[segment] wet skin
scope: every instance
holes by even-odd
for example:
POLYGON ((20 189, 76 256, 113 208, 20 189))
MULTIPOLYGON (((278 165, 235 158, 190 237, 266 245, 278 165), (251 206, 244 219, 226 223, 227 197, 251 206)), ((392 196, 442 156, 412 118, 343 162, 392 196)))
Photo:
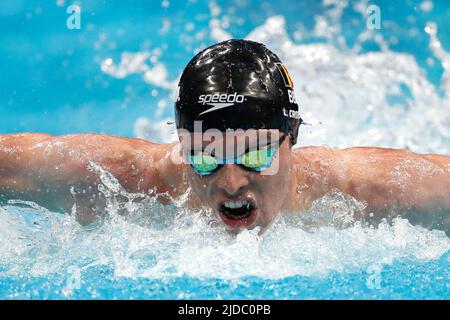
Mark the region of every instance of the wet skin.
POLYGON ((188 164, 170 160, 172 156, 182 150, 179 144, 155 144, 144 140, 92 134, 59 136, 26 133, 13 135, 0 135, 0 202, 15 199, 33 201, 52 210, 70 212, 75 206, 78 220, 82 223, 89 223, 99 215, 105 214, 105 200, 96 186, 101 182, 97 173, 90 168, 89 163, 94 162, 112 174, 128 192, 149 194, 166 204, 185 193, 190 188, 188 202, 191 207, 204 207, 212 209, 219 221, 224 222, 230 230, 260 226, 263 232, 278 214, 309 209, 314 201, 335 188, 366 204, 365 212, 372 212, 379 218, 395 212, 411 216, 415 222, 449 231, 450 219, 450 157, 436 154, 417 154, 405 150, 367 147, 340 149, 317 147, 307 147, 292 149, 287 139, 276 153, 279 158, 279 170, 274 175, 263 175, 246 170, 239 166, 227 164, 210 176, 200 177, 188 164), (220 212, 219 204, 225 201, 247 199, 255 205, 256 210, 248 221, 229 221, 220 212))
MULTIPOLYGON (((282 135, 277 132, 276 136, 270 137, 268 143, 276 145, 277 150, 274 156, 271 167, 262 174, 248 170, 241 166, 232 164, 226 164, 216 171, 209 175, 201 176, 186 164, 184 167, 185 175, 192 189, 191 206, 211 208, 217 218, 222 220, 230 229, 251 228, 258 226, 265 230, 276 215, 289 203, 288 198, 293 197, 293 182, 291 149, 287 138, 278 146, 279 139, 282 135), (241 201, 246 200, 252 204, 252 209, 248 217, 239 219, 229 218, 223 211, 223 203, 230 201, 241 201)), ((227 143, 233 142, 232 146, 238 145, 239 133, 227 139, 221 138, 218 144, 226 150, 230 151, 227 143)), ((257 148, 258 142, 249 140, 247 147, 243 146, 241 151, 248 149, 257 148)), ((232 149, 228 154, 234 154, 232 149)), ((239 156, 241 152, 236 152, 239 156)))

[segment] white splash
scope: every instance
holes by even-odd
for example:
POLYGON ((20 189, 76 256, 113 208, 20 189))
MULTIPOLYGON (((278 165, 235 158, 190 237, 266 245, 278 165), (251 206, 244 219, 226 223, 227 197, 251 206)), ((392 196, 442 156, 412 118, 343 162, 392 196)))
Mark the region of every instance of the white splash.
POLYGON ((133 53, 129 52, 125 52, 121 54, 121 59, 119 64, 115 64, 112 58, 107 58, 101 62, 101 70, 107 74, 114 77, 119 78, 123 78, 131 74, 136 73, 140 73, 149 70, 148 66, 145 62, 150 56, 150 52, 141 52, 133 53))
MULTIPOLYGON (((327 199, 315 201, 312 211, 327 212, 332 221, 341 221, 341 228, 330 226, 304 228, 304 213, 292 216, 280 216, 268 231, 259 237, 258 230, 245 230, 236 236, 228 234, 223 226, 214 222, 209 214, 187 210, 184 205, 185 197, 166 207, 160 204, 153 198, 127 192, 110 173, 101 168, 98 164, 90 163, 89 168, 100 176, 99 191, 105 195, 109 216, 103 223, 82 227, 76 221, 74 216, 57 214, 28 202, 11 202, 6 206, 0 208, 0 265, 6 268, 0 275, 17 277, 22 275, 43 276, 76 267, 82 270, 102 264, 113 269, 116 277, 164 279, 182 276, 205 278, 234 279, 251 276, 275 279, 298 275, 309 276, 325 276, 333 271, 344 272, 363 272, 371 265, 391 264, 400 259, 426 261, 439 258, 450 249, 450 240, 443 231, 431 230, 409 224, 407 220, 397 218, 390 224, 383 222, 376 229, 354 221, 352 214, 362 209, 363 205, 339 193, 330 194, 327 199)), ((323 222, 326 214, 322 214, 311 218, 323 222)))
POLYGON ((160 143, 170 143, 178 141, 178 137, 176 132, 176 128, 173 121, 169 117, 163 120, 158 122, 153 122, 149 119, 145 117, 141 117, 136 120, 134 127, 134 133, 136 137, 149 140, 153 142, 160 143))
POLYGON ((223 228, 211 226, 196 213, 179 208, 166 209, 149 200, 146 204, 147 219, 168 219, 164 225, 148 221, 148 225, 136 224, 136 216, 142 217, 139 206, 130 209, 133 219, 118 215, 118 207, 110 208, 112 217, 103 224, 88 230, 80 226, 72 217, 49 213, 42 209, 19 209, 11 207, 0 208, 0 265, 8 267, 2 274, 10 276, 30 275, 43 276, 51 273, 62 272, 73 265, 83 270, 100 264, 113 268, 116 277, 127 277, 166 278, 182 276, 205 278, 234 279, 251 276, 275 279, 296 275, 311 276, 325 276, 333 271, 344 272, 364 272, 371 264, 390 264, 399 259, 425 261, 438 258, 450 249, 450 241, 442 231, 430 230, 410 225, 406 220, 396 219, 392 225, 383 222, 378 228, 364 227, 357 223, 350 227, 339 230, 333 227, 312 228, 308 231, 281 218, 271 229, 262 236, 257 235, 258 230, 244 231, 235 237, 225 233, 223 228))
MULTIPOLYGON (((450 99, 448 95, 448 69, 441 84, 447 96, 441 97, 434 86, 430 83, 412 55, 389 51, 361 54, 339 50, 331 44, 296 44, 291 41, 285 29, 285 22, 282 16, 268 18, 265 24, 257 28, 245 38, 265 43, 270 49, 278 54, 288 68, 296 86, 295 90, 304 120, 313 125, 301 127, 299 145, 327 145, 343 147, 366 145, 405 148, 418 152, 433 152, 450 154, 450 99)), ((449 64, 448 53, 441 47, 433 28, 429 25, 431 44, 436 57, 442 61, 444 68, 449 64)))
POLYGON ((121 79, 133 74, 143 74, 143 79, 146 83, 168 90, 173 90, 177 81, 169 81, 167 69, 163 63, 157 62, 155 57, 160 54, 157 49, 153 54, 147 51, 131 52, 125 52, 121 54, 121 58, 119 63, 114 63, 113 58, 107 58, 102 61, 100 67, 103 72, 113 77, 121 79), (156 61, 152 62, 152 58, 156 61))
MULTIPOLYGON (((345 43, 335 43, 295 44, 286 31, 285 20, 283 16, 274 16, 267 19, 265 23, 252 31, 244 38, 264 43, 284 61, 294 81, 296 94, 304 120, 312 126, 301 126, 298 145, 327 145, 339 147, 362 146, 374 146, 403 148, 422 153, 433 153, 450 154, 450 54, 444 50, 438 38, 436 25, 430 22, 424 30, 430 35, 430 48, 445 69, 440 90, 446 95, 441 96, 437 87, 430 83, 412 55, 390 51, 385 41, 371 30, 364 30, 353 48, 345 49, 345 43), (361 44, 369 39, 377 39, 383 51, 360 54, 361 44)), ((174 96, 177 80, 169 81, 168 79, 178 79, 180 75, 170 75, 164 65, 160 62, 151 69, 145 62, 146 53, 136 53, 136 58, 125 57, 118 66, 103 67, 105 71, 116 77, 139 71, 144 74, 144 81, 157 87, 170 91, 170 96, 174 96)), ((158 128, 163 133, 168 131, 161 128, 158 116, 162 114, 161 108, 156 108, 155 116, 144 121, 140 119, 136 122, 135 131, 140 137, 149 139, 154 138, 151 128, 158 128)), ((343 7, 334 8, 334 1, 323 4, 331 7, 332 12, 323 15, 328 25, 333 24, 335 32, 339 33, 338 24, 343 7)), ((221 8, 212 6, 211 12, 215 12, 212 19, 218 19, 221 8)), ((172 99, 166 99, 164 105, 171 105, 172 99)), ((161 141, 172 141, 169 137, 161 141)), ((215 26, 220 29, 220 23, 215 26)), ((232 34, 225 37, 232 38, 232 34)))
MULTIPOLYGON (((140 277, 163 278, 187 275, 195 277, 231 279, 249 276, 281 278, 293 275, 323 276, 333 271, 346 272, 364 271, 372 264, 389 264, 399 259, 426 260, 437 259, 450 249, 450 239, 441 231, 413 226, 403 219, 395 219, 392 224, 383 223, 376 229, 354 222, 351 215, 363 206, 341 194, 318 200, 312 208, 311 220, 322 222, 325 227, 311 227, 296 223, 294 219, 281 218, 261 237, 255 231, 245 231, 234 237, 224 232, 223 228, 211 225, 196 212, 187 211, 182 205, 165 207, 148 198, 124 192, 113 178, 96 165, 91 168, 102 177, 101 191, 105 194, 109 205, 110 218, 102 224, 88 228, 81 227, 71 215, 59 215, 27 203, 27 209, 17 207, 15 203, 0 208, 0 266, 7 267, 0 274, 15 276, 26 275, 43 275, 64 271, 73 265, 86 269, 98 265, 110 265, 118 277, 140 277), (119 215, 126 209, 128 216, 119 215), (342 228, 332 227, 337 222, 342 228)), ((441 86, 447 96, 440 96, 411 55, 390 51, 385 45, 382 52, 361 54, 359 44, 374 35, 363 34, 354 48, 347 48, 339 36, 339 20, 344 2, 331 0, 323 2, 325 6, 336 6, 333 11, 316 18, 316 35, 336 34, 338 41, 332 44, 295 44, 287 33, 284 16, 274 16, 250 33, 246 38, 264 43, 281 57, 294 80, 304 119, 313 125, 301 127, 299 145, 322 144, 341 146, 369 145, 407 148, 421 152, 450 153, 450 80, 449 53, 444 50, 439 42, 435 25, 428 23, 426 31, 430 37, 430 48, 445 70, 441 86)), ((107 57, 101 64, 102 71, 116 78, 124 78, 131 74, 141 74, 145 83, 169 91, 175 91, 178 75, 170 74, 165 65, 157 59, 158 52, 145 51, 132 53, 124 51, 119 62, 107 57)), ((141 138, 162 139, 171 132, 164 124, 167 120, 138 118, 134 133, 141 138)), ((210 38, 218 41, 233 37, 220 24, 220 7, 211 3, 210 38)), ((421 7, 428 11, 430 4, 421 7)))

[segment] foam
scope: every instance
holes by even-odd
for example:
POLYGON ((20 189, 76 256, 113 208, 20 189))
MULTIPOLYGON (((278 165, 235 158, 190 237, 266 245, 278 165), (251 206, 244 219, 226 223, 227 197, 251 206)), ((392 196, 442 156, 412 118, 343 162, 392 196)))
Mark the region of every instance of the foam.
MULTIPOLYGON (((316 201, 309 213, 300 212, 291 217, 280 217, 263 236, 258 236, 256 230, 242 232, 237 236, 228 235, 222 227, 212 223, 210 217, 184 208, 182 199, 173 206, 165 207, 144 196, 126 193, 112 176, 93 163, 91 169, 102 177, 101 189, 108 201, 109 218, 102 223, 85 227, 80 226, 72 215, 52 213, 32 203, 14 202, 0 208, 0 266, 4 267, 0 274, 8 276, 42 276, 65 271, 74 266, 83 270, 100 265, 110 266, 117 277, 169 278, 188 275, 193 277, 231 279, 253 276, 275 279, 295 275, 324 276, 334 271, 346 273, 364 271, 375 265, 391 264, 398 260, 425 261, 437 259, 450 249, 450 239, 441 231, 414 226, 404 219, 396 218, 390 223, 384 222, 375 228, 356 222, 353 217, 364 205, 346 195, 336 192, 316 201), (129 212, 128 217, 119 215, 125 210, 129 212)), ((450 56, 440 44, 436 26, 430 21, 425 29, 430 38, 430 49, 445 71, 439 88, 433 87, 412 55, 390 51, 385 40, 368 30, 363 31, 353 48, 347 48, 340 31, 340 19, 343 8, 338 0, 328 0, 323 3, 332 9, 317 17, 315 31, 317 36, 333 35, 327 43, 295 44, 287 33, 284 16, 274 16, 247 35, 247 39, 263 42, 281 57, 295 82, 296 97, 300 102, 304 120, 313 125, 301 127, 299 145, 328 145, 344 147, 362 145, 407 148, 414 151, 450 154, 450 56), (361 43, 374 38, 382 50, 378 52, 361 53, 361 43)), ((119 62, 107 57, 101 62, 100 69, 111 77, 125 78, 133 74, 142 74, 142 81, 173 95, 179 75, 171 74, 164 63, 158 60, 158 51, 123 52, 119 62)), ((138 118, 134 131, 138 137, 167 141, 172 138, 166 126, 168 119, 138 118)), ((220 7, 215 2, 211 7, 210 38, 219 41, 234 36, 221 27, 220 7)), ((358 4, 363 15, 367 0, 358 4)), ((431 5, 425 4, 421 10, 426 10, 431 5)))
POLYGON ((164 279, 183 276, 203 278, 234 279, 252 276, 275 279, 298 275, 323 277, 334 271, 347 273, 364 271, 372 266, 391 264, 398 260, 423 261, 437 259, 450 249, 450 240, 443 231, 425 229, 419 226, 413 226, 405 219, 397 218, 391 223, 383 222, 376 228, 355 221, 352 215, 364 206, 347 195, 336 192, 316 201, 312 210, 317 213, 306 220, 302 219, 305 213, 300 211, 292 216, 280 216, 266 233, 260 236, 257 229, 241 231, 237 236, 229 235, 222 225, 215 223, 209 212, 196 212, 187 210, 182 199, 171 206, 164 206, 142 194, 132 194, 125 191, 114 177, 95 163, 90 163, 91 170, 98 173, 102 182, 99 190, 106 196, 109 215, 106 221, 86 227, 80 226, 71 215, 54 214, 30 202, 11 202, 8 206, 0 207, 0 264, 7 269, 1 273, 8 276, 43 276, 53 273, 64 272, 75 267, 84 270, 93 266, 104 265, 112 268, 115 277, 164 279), (313 222, 320 222, 321 227, 314 226, 313 222), (125 217, 123 211, 129 212, 125 217))
MULTIPOLYGON (((284 16, 274 16, 267 19, 264 24, 256 28, 244 38, 265 43, 269 48, 278 54, 288 68, 295 84, 296 97, 299 101, 303 119, 312 126, 301 126, 298 145, 327 145, 339 147, 358 146, 378 146, 409 149, 416 152, 450 154, 450 75, 450 55, 440 45, 435 24, 430 22, 426 29, 430 37, 430 48, 445 69, 440 88, 436 88, 430 83, 412 55, 390 51, 386 47, 380 52, 360 53, 360 44, 374 36, 369 30, 353 48, 342 49, 331 43, 295 44, 287 34, 284 16), (444 96, 439 95, 439 91, 445 92, 444 96)), ((155 119, 149 119, 146 123, 138 120, 135 131, 141 132, 150 131, 155 119)), ((168 82, 164 80, 150 82, 157 87, 168 88, 168 82)), ((171 97, 177 82, 173 82, 172 81, 171 97)), ((169 135, 165 141, 172 141, 169 135)), ((174 101, 168 99, 169 105, 174 101)), ((179 78, 174 75, 168 78, 179 78)))

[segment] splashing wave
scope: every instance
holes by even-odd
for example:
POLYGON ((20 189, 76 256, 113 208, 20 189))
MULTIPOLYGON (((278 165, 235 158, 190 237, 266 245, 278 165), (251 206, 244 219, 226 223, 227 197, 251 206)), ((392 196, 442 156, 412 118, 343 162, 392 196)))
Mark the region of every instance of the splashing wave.
POLYGON ((167 278, 185 276, 204 278, 232 279, 252 276, 275 279, 296 275, 309 276, 324 276, 333 271, 349 273, 363 271, 373 265, 390 264, 399 259, 426 260, 437 259, 450 249, 450 240, 442 231, 430 230, 409 224, 407 220, 397 218, 390 224, 384 222, 375 228, 356 222, 349 223, 348 214, 361 209, 361 204, 339 193, 332 193, 314 204, 316 212, 329 212, 329 219, 345 221, 340 228, 330 226, 305 228, 295 217, 280 217, 264 235, 258 236, 258 230, 245 230, 236 236, 228 234, 222 226, 212 223, 209 215, 185 209, 182 199, 169 207, 158 204, 154 198, 146 198, 141 202, 134 201, 145 196, 127 193, 110 174, 92 163, 92 170, 98 171, 102 181, 100 189, 108 200, 109 217, 104 222, 85 227, 78 224, 73 216, 50 212, 32 203, 13 200, 8 206, 0 207, 0 265, 4 267, 3 275, 16 276, 24 275, 41 276, 64 271, 74 266, 83 270, 95 266, 104 265, 113 269, 115 277, 126 277, 167 278), (334 209, 330 213, 330 203, 334 209))

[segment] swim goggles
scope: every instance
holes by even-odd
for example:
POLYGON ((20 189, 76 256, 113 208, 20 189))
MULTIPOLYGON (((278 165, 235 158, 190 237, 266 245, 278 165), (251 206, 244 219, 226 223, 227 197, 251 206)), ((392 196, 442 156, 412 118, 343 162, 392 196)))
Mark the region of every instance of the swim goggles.
POLYGON ((274 156, 286 137, 286 135, 283 135, 275 146, 270 145, 248 151, 241 155, 233 159, 219 159, 209 154, 202 152, 192 154, 187 157, 190 165, 200 176, 210 175, 226 164, 236 164, 247 170, 254 172, 260 172, 267 169, 271 166, 274 156))

